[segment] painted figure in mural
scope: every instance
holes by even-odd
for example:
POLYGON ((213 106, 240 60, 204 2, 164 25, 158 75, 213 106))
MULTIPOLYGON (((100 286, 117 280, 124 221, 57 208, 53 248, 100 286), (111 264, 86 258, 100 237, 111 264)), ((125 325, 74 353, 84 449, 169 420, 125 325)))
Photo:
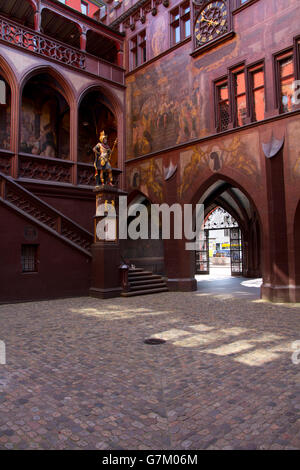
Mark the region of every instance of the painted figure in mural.
POLYGON ((99 142, 93 149, 95 154, 95 158, 94 162, 96 182, 96 186, 100 186, 100 183, 105 185, 106 174, 108 174, 109 181, 109 185, 113 186, 112 168, 110 163, 110 159, 113 152, 117 143, 117 138, 115 141, 112 149, 111 150, 107 142, 107 136, 103 130, 99 137, 99 142))

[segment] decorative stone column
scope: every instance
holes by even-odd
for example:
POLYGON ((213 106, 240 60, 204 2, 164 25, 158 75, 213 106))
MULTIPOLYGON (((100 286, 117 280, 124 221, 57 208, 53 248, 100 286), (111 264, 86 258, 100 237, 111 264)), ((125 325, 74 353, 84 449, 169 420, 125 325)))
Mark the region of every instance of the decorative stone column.
POLYGON ((118 226, 119 196, 127 194, 117 188, 106 185, 93 189, 96 196, 96 213, 94 219, 94 242, 91 249, 92 253, 91 282, 90 295, 99 298, 111 298, 119 296, 122 290, 121 283, 122 282, 120 268, 121 262, 118 226))

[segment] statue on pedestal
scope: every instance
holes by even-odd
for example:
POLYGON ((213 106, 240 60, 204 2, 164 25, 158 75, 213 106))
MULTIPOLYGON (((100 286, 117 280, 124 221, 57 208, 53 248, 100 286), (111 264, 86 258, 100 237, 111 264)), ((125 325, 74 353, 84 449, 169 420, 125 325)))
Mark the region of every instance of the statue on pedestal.
POLYGON ((113 186, 112 168, 110 163, 110 159, 113 152, 117 143, 117 138, 115 141, 112 149, 111 150, 107 142, 107 136, 103 130, 99 137, 99 142, 93 149, 95 156, 94 164, 95 170, 96 183, 96 187, 102 185, 106 184, 106 178, 108 174, 109 183, 107 183, 111 186, 113 186))

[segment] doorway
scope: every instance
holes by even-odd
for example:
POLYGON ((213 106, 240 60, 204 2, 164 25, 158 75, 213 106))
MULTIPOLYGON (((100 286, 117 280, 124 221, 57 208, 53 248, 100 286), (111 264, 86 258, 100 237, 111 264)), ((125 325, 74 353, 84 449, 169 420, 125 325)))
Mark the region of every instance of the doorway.
POLYGON ((227 276, 243 276, 243 241, 242 232, 236 220, 226 211, 222 207, 217 207, 208 214, 204 222, 203 235, 200 241, 200 250, 196 252, 196 275, 202 275, 215 274, 227 276))

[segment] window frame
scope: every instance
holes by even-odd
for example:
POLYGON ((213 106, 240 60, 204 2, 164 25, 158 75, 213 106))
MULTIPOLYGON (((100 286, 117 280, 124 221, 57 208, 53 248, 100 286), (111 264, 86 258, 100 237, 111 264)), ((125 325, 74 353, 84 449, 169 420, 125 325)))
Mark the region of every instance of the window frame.
MULTIPOLYGON (((296 51, 294 46, 289 48, 274 55, 274 66, 275 86, 275 90, 276 106, 278 110, 279 114, 283 114, 293 112, 296 108, 290 111, 284 111, 282 101, 282 90, 281 83, 282 85, 280 66, 281 62, 291 57, 292 57, 294 71, 293 74, 283 78, 288 79, 293 76, 296 81, 297 79, 297 60, 296 58, 299 53, 300 55, 300 50, 296 51)), ((299 40, 294 43, 300 47, 300 42, 299 40)))
POLYGON ((247 90, 248 90, 248 85, 246 69, 244 62, 230 69, 229 73, 230 77, 229 80, 230 84, 230 88, 231 94, 230 92, 229 98, 231 102, 231 117, 232 127, 237 128, 242 127, 247 124, 247 119, 249 116, 249 102, 247 90), (242 125, 238 125, 238 98, 241 96, 245 96, 246 102, 246 122, 242 125), (237 93, 236 79, 237 75, 241 74, 242 72, 244 75, 245 88, 245 92, 240 94, 237 93))
POLYGON ((170 37, 170 47, 172 47, 179 44, 183 41, 191 37, 192 35, 192 12, 191 5, 189 0, 185 0, 170 11, 169 15, 170 19, 169 21, 170 37), (190 23, 190 34, 186 36, 185 33, 185 24, 189 21, 190 23), (180 35, 179 41, 175 42, 175 27, 179 27, 179 37, 180 35), (189 11, 185 12, 188 7, 189 11), (176 17, 175 12, 177 12, 176 17))
POLYGON ((129 70, 131 71, 146 63, 148 59, 147 58, 147 35, 146 28, 142 30, 130 38, 129 39, 129 70))
POLYGON ((21 273, 24 274, 31 274, 38 273, 39 261, 39 257, 40 245, 38 244, 26 243, 22 243, 21 248, 21 273), (26 247, 33 247, 34 249, 34 268, 35 269, 31 270, 24 269, 24 262, 23 257, 24 259, 23 250, 26 247))
POLYGON ((227 130, 239 128, 242 129, 245 125, 256 122, 262 122, 255 119, 255 109, 254 96, 253 92, 257 89, 264 88, 264 107, 265 113, 267 108, 267 96, 265 91, 266 87, 265 60, 263 59, 248 65, 242 62, 233 66, 228 69, 227 74, 213 81, 214 93, 215 128, 217 133, 223 132, 227 130), (219 93, 218 89, 226 82, 228 87, 229 117, 229 121, 227 129, 221 129, 220 106, 219 93), (238 119, 237 98, 245 94, 246 102, 246 112, 245 121, 242 125, 238 125, 238 119), (264 85, 254 89, 251 82, 253 73, 262 70, 264 74, 264 85), (240 73, 244 73, 245 85, 245 93, 237 94, 235 84, 236 76, 240 73))
POLYGON ((80 9, 81 13, 87 16, 88 16, 89 12, 89 5, 87 1, 81 0, 80 5, 80 9), (85 14, 82 10, 82 7, 83 5, 86 6, 86 12, 85 14))
POLYGON ((260 122, 261 120, 256 119, 255 102, 255 91, 262 89, 264 90, 264 117, 266 112, 266 83, 265 64, 265 60, 258 62, 247 67, 247 74, 248 92, 249 114, 251 122, 260 122), (258 87, 254 87, 254 82, 253 78, 255 73, 260 71, 264 72, 263 73, 263 85, 258 87))
POLYGON ((215 81, 214 84, 215 108, 215 127, 218 133, 219 132, 223 132, 229 129, 230 128, 231 118, 231 109, 230 88, 229 77, 226 75, 215 81), (228 101, 228 108, 229 120, 228 124, 227 129, 222 129, 221 127, 220 104, 225 102, 228 101), (227 84, 228 94, 228 99, 226 100, 220 100, 220 94, 219 89, 225 84, 227 84))

